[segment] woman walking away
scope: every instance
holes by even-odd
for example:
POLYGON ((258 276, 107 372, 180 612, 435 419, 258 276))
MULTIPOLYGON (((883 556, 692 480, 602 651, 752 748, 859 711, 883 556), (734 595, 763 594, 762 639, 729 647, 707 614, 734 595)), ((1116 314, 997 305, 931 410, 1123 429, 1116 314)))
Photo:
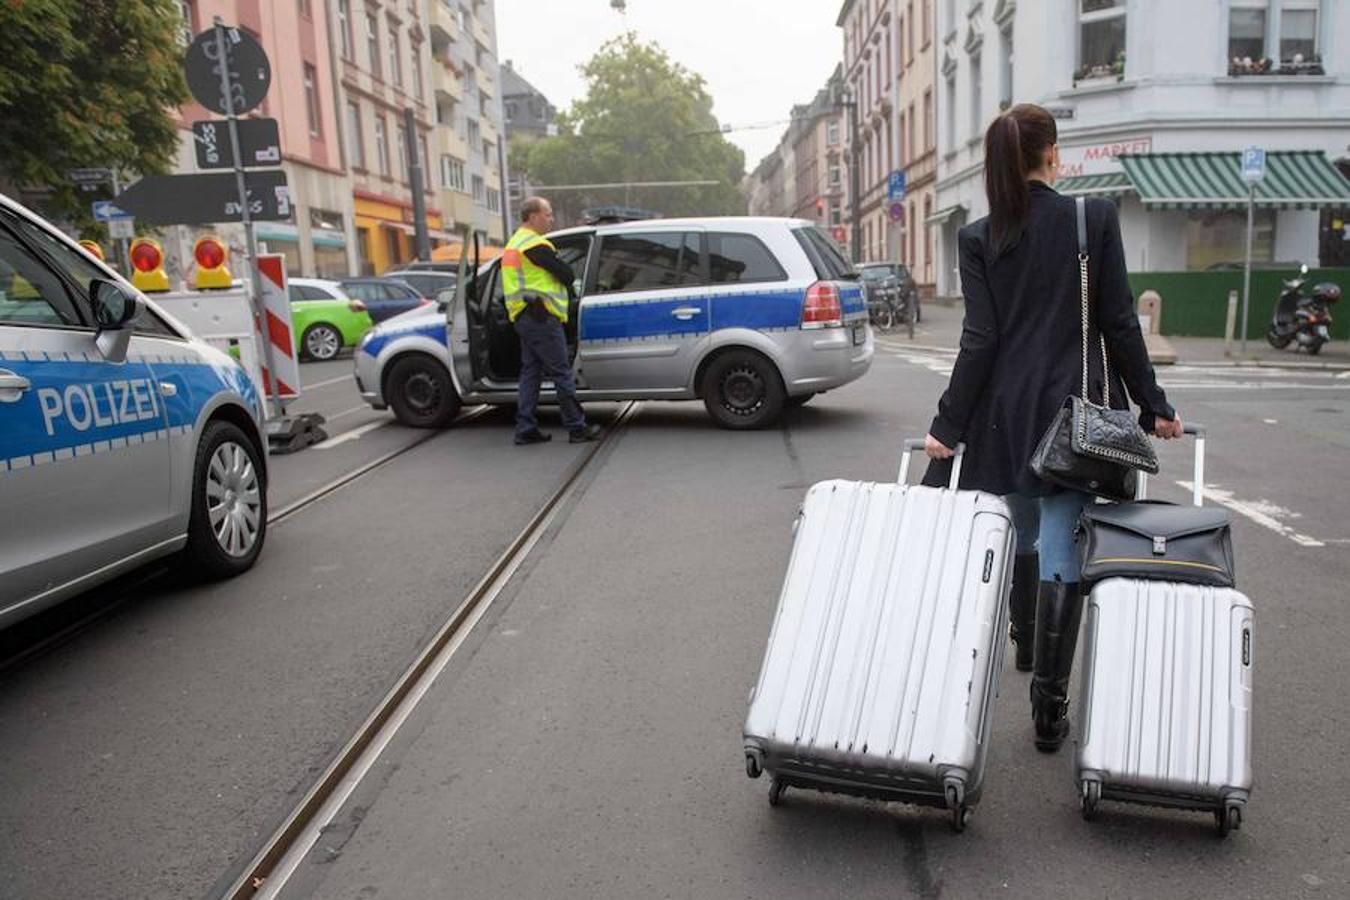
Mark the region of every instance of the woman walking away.
MULTIPOLYGON (((960 487, 1005 495, 1013 514, 1016 540, 1010 628, 1019 671, 1033 670, 1031 701, 1037 748, 1049 753, 1058 749, 1068 731, 1067 691, 1081 614, 1080 570, 1072 539, 1077 520, 1090 495, 1042 482, 1028 467, 1035 448, 1067 398, 1080 389, 1082 342, 1076 203, 1052 189, 1058 163, 1056 120, 1041 106, 1019 103, 993 122, 985 135, 985 182, 990 215, 960 229, 958 247, 965 316, 959 354, 925 444, 931 463, 924 483, 946 485, 956 444, 967 444, 960 487)), ((1116 208, 1109 201, 1092 199, 1086 205, 1090 295, 1094 328, 1104 335, 1111 363, 1109 395, 1113 408, 1128 409, 1120 377, 1140 411, 1141 428, 1163 438, 1181 437, 1182 424, 1158 385, 1146 351, 1129 288, 1116 208)), ((1099 358, 1089 374, 1089 397, 1103 397, 1103 365, 1099 358)))

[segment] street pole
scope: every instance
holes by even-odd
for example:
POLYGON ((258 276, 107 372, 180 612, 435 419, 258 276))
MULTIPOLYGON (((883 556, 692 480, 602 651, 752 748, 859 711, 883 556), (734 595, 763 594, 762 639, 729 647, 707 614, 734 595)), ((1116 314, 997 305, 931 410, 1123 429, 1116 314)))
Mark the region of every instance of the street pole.
POLYGON ((850 185, 852 204, 852 258, 855 263, 862 262, 861 177, 859 158, 860 148, 857 96, 853 96, 847 105, 849 110, 851 139, 850 156, 850 185))
POLYGON ((503 245, 509 240, 512 234, 510 223, 508 183, 504 143, 499 137, 498 145, 499 157, 500 202, 503 233, 503 245))
POLYGON ((409 161, 409 180, 413 198, 413 210, 415 241, 415 258, 419 260, 430 260, 431 254, 424 189, 424 177, 414 111, 411 107, 404 107, 404 123, 406 154, 409 161))
POLYGON ((236 105, 226 43, 227 30, 221 17, 215 16, 214 21, 217 55, 222 92, 227 107, 228 127, 234 163, 234 169, 241 210, 241 221, 244 228, 250 275, 249 298, 259 325, 265 363, 268 369, 272 398, 277 417, 285 417, 285 407, 280 391, 266 316, 261 294, 261 277, 257 262, 257 245, 252 221, 237 122, 236 105))
MULTIPOLYGON (((115 242, 115 264, 119 271, 126 274, 126 277, 131 278, 131 269, 129 257, 129 241, 125 238, 118 238, 115 242)), ((120 178, 115 167, 111 167, 110 172, 113 197, 116 198, 121 192, 120 178)))
POLYGON ((1254 222, 1254 195, 1256 186, 1254 182, 1248 182, 1249 194, 1247 209, 1247 228, 1243 286, 1242 317, 1240 352, 1242 357, 1246 358, 1248 347, 1249 302, 1254 222))

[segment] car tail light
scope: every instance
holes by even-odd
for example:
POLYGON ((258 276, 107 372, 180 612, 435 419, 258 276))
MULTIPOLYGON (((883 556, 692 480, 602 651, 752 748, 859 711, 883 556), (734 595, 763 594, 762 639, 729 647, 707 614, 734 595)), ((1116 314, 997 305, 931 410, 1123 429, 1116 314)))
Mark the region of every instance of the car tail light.
POLYGON ((843 313, 838 290, 835 285, 827 282, 817 282, 808 289, 803 308, 801 328, 809 329, 843 326, 843 313))
POLYGON ((432 304, 432 300, 428 298, 423 297, 419 299, 419 306, 424 306, 432 304))
POLYGON ((347 304, 350 311, 355 312, 365 312, 367 308, 363 301, 356 299, 350 299, 347 304))

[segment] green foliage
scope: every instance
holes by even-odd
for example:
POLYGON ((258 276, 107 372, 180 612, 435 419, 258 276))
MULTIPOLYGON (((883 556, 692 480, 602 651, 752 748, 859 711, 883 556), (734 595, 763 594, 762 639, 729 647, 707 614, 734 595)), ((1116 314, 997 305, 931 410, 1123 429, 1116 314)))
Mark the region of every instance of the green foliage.
POLYGON ((744 154, 721 134, 703 78, 673 61, 658 44, 642 43, 631 33, 608 42, 580 69, 587 82, 587 95, 558 117, 558 136, 513 149, 513 165, 520 165, 531 182, 539 185, 691 180, 716 180, 716 186, 618 189, 592 191, 542 192, 554 203, 560 225, 575 222, 582 208, 599 205, 624 204, 658 211, 668 216, 745 214, 747 202, 739 186, 744 174, 744 154))
POLYGON ((46 211, 87 223, 89 194, 82 194, 67 180, 66 170, 81 167, 114 167, 125 175, 167 171, 179 146, 172 110, 188 98, 182 69, 181 14, 174 0, 0 0, 0 178, 19 186, 51 188, 46 211))

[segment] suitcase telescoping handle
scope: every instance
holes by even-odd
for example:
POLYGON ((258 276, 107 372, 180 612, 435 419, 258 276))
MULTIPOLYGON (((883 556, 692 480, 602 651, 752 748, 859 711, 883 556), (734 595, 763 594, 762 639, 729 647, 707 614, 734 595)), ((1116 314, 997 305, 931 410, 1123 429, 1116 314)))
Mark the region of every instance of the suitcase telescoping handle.
MULTIPOLYGON (((907 482, 912 456, 915 450, 922 451, 925 446, 925 439, 905 439, 903 443, 903 451, 897 481, 902 484, 907 482)), ((965 449, 965 443, 958 443, 955 449, 949 487, 954 491, 958 487, 965 449)))
MULTIPOLYGON (((1198 423, 1190 423, 1183 426, 1184 433, 1195 437, 1195 448, 1193 482, 1193 501, 1195 506, 1203 506, 1205 464, 1206 426, 1198 423)), ((1148 475, 1139 471, 1137 480, 1136 499, 1141 500, 1146 499, 1148 475)))

